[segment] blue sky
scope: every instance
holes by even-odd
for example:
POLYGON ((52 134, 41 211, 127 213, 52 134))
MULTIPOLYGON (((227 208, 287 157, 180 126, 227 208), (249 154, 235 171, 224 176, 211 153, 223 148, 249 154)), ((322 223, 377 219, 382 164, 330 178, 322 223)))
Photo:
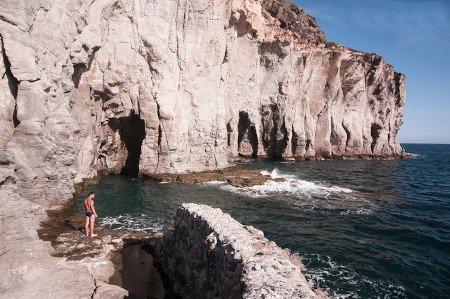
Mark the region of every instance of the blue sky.
POLYGON ((397 71, 406 75, 406 83, 407 99, 403 117, 404 123, 398 136, 401 143, 445 143, 450 144, 450 0, 316 0, 295 0, 300 7, 305 9, 310 15, 314 16, 329 40, 358 50, 377 53, 385 58, 397 71))

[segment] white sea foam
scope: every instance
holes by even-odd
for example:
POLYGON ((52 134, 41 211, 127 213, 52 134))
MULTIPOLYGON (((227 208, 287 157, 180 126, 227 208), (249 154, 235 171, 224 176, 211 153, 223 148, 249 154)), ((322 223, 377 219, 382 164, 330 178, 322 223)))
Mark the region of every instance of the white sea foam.
POLYGON ((236 187, 229 185, 223 185, 219 188, 229 191, 253 197, 264 197, 273 194, 281 193, 290 194, 298 196, 308 196, 315 195, 323 197, 327 197, 332 194, 339 193, 351 193, 353 190, 336 186, 326 186, 321 184, 299 179, 295 176, 282 173, 276 168, 271 171, 263 170, 260 173, 264 176, 269 176, 272 180, 267 180, 264 184, 247 187, 236 187), (277 179, 285 179, 282 181, 274 181, 277 179))
POLYGON ((270 172, 267 170, 263 170, 259 173, 264 176, 269 176, 273 179, 277 179, 281 178, 288 179, 293 179, 297 178, 293 175, 282 174, 277 168, 275 168, 270 172))
POLYGON ((139 231, 156 232, 161 232, 163 229, 163 225, 157 220, 149 218, 149 216, 144 214, 138 215, 134 215, 127 214, 123 215, 115 216, 110 216, 102 218, 99 218, 99 224, 106 227, 116 229, 127 229, 139 231))
POLYGON ((372 280, 365 276, 360 274, 352 268, 337 263, 329 256, 324 256, 316 254, 302 256, 302 261, 305 265, 307 269, 305 275, 306 279, 313 285, 317 287, 318 286, 331 298, 360 298, 359 290, 366 288, 369 286, 379 292, 386 294, 386 297, 405 297, 405 290, 402 286, 389 284, 381 281, 372 280), (340 281, 340 285, 344 285, 342 289, 337 289, 332 285, 328 286, 329 281, 340 281))
POLYGON ((364 208, 366 207, 361 207, 361 208, 354 210, 355 209, 351 209, 344 211, 341 212, 340 215, 347 215, 351 214, 362 215, 370 215, 374 213, 374 209, 364 208))
POLYGON ((210 181, 203 184, 206 184, 204 185, 214 186, 226 184, 225 183, 224 181, 210 181))

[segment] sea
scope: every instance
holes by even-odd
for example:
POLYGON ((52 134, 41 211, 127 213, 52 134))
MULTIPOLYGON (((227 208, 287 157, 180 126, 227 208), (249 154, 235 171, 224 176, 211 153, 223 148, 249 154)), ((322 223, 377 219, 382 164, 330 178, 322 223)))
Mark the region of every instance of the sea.
POLYGON ((200 184, 172 183, 162 183, 117 175, 105 176, 98 185, 93 186, 76 198, 81 212, 83 199, 90 190, 96 191, 96 208, 99 216, 98 224, 111 228, 123 228, 153 232, 163 232, 172 227, 176 209, 183 203, 197 203, 219 208, 244 224, 254 226, 262 230, 267 238, 274 241, 281 247, 288 248, 300 256, 306 268, 305 276, 311 284, 322 289, 332 298, 450 298, 450 145, 402 144, 406 151, 413 154, 415 158, 402 160, 348 160, 292 161, 256 159, 242 166, 260 170, 263 175, 273 178, 286 178, 284 182, 270 181, 262 185, 238 188, 218 181, 200 184))

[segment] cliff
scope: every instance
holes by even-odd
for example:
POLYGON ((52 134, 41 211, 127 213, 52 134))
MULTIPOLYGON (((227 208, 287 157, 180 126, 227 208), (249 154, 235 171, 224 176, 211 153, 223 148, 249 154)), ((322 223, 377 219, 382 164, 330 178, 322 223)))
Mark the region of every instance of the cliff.
POLYGON ((395 138, 400 126, 405 95, 403 75, 397 73, 380 56, 355 51, 325 41, 325 37, 313 18, 293 4, 281 0, 187 1, 35 1, 31 3, 10 0, 2 2, 1 22, 2 76, 1 88, 3 97, 1 147, 23 172, 27 173, 28 179, 59 176, 59 169, 77 182, 103 171, 138 173, 201 171, 226 167, 230 158, 240 155, 251 156, 289 157, 304 159, 349 156, 401 156, 401 147, 395 138), (30 151, 37 150, 43 159, 36 159, 30 151), (31 150, 27 143, 35 141, 31 150))
MULTIPOLYGON (((230 160, 238 156, 261 156, 312 159, 352 156, 400 157, 402 150, 395 137, 402 122, 402 111, 405 99, 404 77, 377 55, 359 52, 327 42, 315 20, 291 2, 280 0, 176 0, 71 0, 39 1, 3 0, 0 4, 0 183, 1 206, 0 265, 8 274, 5 279, 22 285, 36 281, 37 277, 23 274, 21 268, 37 269, 41 260, 52 272, 63 271, 70 278, 69 264, 61 264, 48 256, 49 245, 39 240, 35 230, 46 209, 71 199, 75 185, 104 173, 179 173, 228 167, 230 160)), ((14 284, 10 284, 4 294, 14 294, 14 284)), ((92 281, 87 270, 79 279, 92 281)))

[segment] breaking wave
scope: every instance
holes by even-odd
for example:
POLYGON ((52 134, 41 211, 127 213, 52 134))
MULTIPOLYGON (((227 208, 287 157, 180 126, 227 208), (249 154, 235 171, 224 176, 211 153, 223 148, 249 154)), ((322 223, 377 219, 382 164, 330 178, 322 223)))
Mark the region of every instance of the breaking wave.
POLYGON ((135 215, 125 214, 126 215, 112 216, 108 216, 103 218, 99 218, 99 224, 102 226, 114 229, 126 229, 139 231, 154 232, 161 232, 164 228, 163 224, 158 221, 158 219, 154 219, 144 214, 139 215, 135 215))
POLYGON ((310 254, 302 257, 302 261, 305 265, 307 269, 305 273, 306 279, 313 285, 320 288, 326 292, 329 297, 334 298, 362 298, 369 294, 384 294, 384 298, 401 298, 405 296, 405 290, 403 286, 389 284, 378 280, 370 279, 351 268, 337 263, 329 256, 324 256, 317 254, 310 254), (366 294, 361 290, 365 290, 366 294))
POLYGON ((313 195, 319 197, 323 197, 325 198, 332 194, 347 193, 352 193, 353 190, 336 186, 326 186, 325 184, 321 184, 299 179, 294 175, 284 174, 275 168, 271 171, 264 170, 260 172, 264 176, 271 177, 268 181, 263 184, 249 187, 236 187, 229 185, 223 183, 220 187, 221 189, 252 197, 262 197, 269 196, 273 194, 282 193, 289 194, 300 197, 313 195), (276 180, 281 179, 283 180, 276 180))

